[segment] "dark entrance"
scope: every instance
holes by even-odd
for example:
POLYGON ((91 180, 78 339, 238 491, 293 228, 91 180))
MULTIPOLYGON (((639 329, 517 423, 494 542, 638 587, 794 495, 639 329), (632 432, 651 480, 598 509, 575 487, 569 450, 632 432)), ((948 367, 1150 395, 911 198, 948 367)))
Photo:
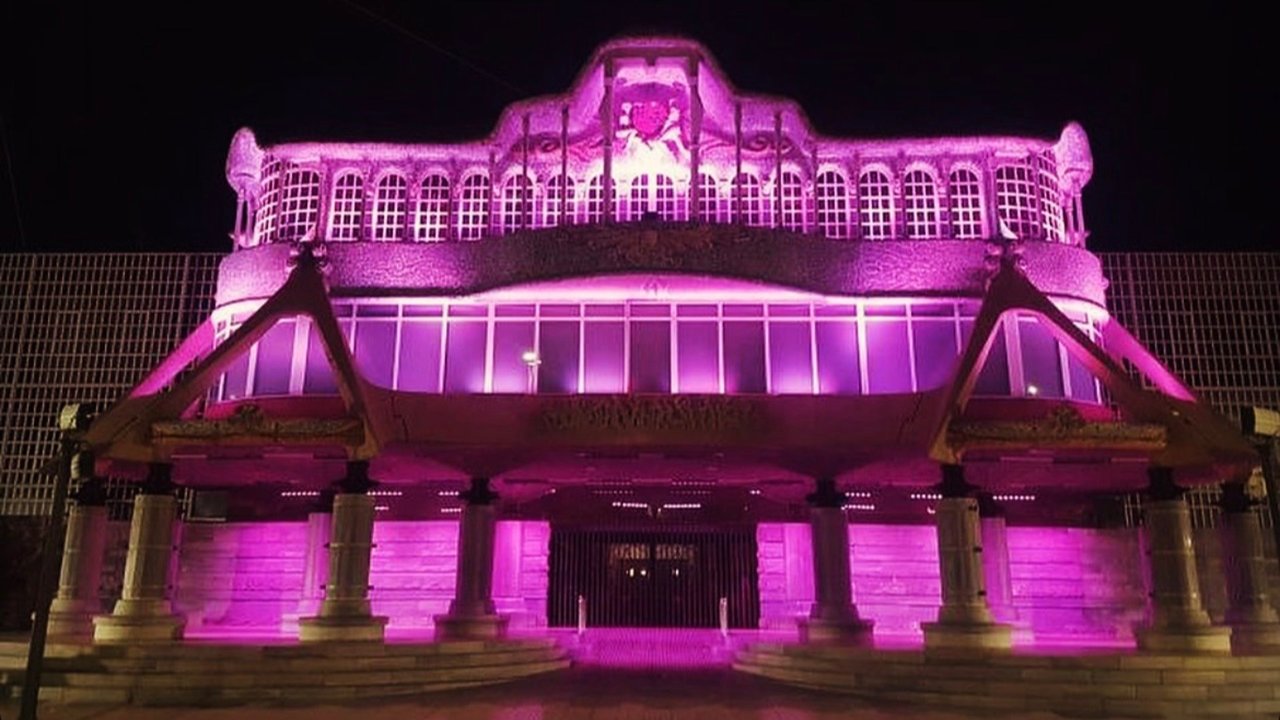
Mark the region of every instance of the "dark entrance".
POLYGON ((589 627, 718 627, 720 598, 727 598, 729 627, 756 628, 759 617, 757 551, 754 528, 693 528, 632 530, 553 527, 550 550, 550 585, 548 614, 550 626, 575 626, 577 622, 579 594, 586 599, 589 627))

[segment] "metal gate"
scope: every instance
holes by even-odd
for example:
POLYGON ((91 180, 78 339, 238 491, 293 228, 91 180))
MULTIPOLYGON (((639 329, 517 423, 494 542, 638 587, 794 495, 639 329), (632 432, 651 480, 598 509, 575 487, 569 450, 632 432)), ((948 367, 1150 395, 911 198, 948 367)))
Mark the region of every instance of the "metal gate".
POLYGON ((756 538, 753 528, 659 529, 630 530, 553 527, 550 551, 550 583, 548 617, 551 626, 575 626, 578 621, 578 597, 585 599, 589 627, 718 627, 721 597, 726 599, 729 628, 756 628, 759 616, 756 538))

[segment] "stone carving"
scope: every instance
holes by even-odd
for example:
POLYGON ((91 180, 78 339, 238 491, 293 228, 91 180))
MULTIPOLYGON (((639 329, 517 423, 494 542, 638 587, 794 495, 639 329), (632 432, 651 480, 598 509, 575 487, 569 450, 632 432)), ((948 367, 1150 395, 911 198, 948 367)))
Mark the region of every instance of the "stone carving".
POLYGON ((596 398, 577 397, 552 404, 540 415, 539 424, 543 430, 555 432, 593 431, 630 432, 660 431, 725 432, 750 429, 759 425, 759 416, 754 404, 733 397, 691 396, 611 396, 596 398))
POLYGON ((363 428, 361 420, 354 418, 323 419, 319 418, 268 418, 257 405, 241 405, 229 418, 216 420, 178 420, 153 422, 151 430, 152 438, 157 441, 225 441, 248 440, 260 441, 266 439, 282 442, 338 441, 360 443, 363 437, 363 428))
POLYGON ((1163 448, 1167 442, 1167 428, 1161 425, 1114 422, 1091 422, 1084 419, 1076 409, 1068 405, 1062 405, 1054 409, 1045 419, 1026 421, 990 421, 953 423, 948 432, 948 441, 953 447, 1042 446, 1051 447, 1056 446, 1155 449, 1163 448))
POLYGON ((679 267, 684 256, 691 253, 710 250, 716 243, 716 239, 708 226, 703 226, 670 231, 654 226, 641 225, 623 232, 602 234, 590 239, 587 244, 590 249, 600 252, 613 261, 629 265, 657 267, 679 267))

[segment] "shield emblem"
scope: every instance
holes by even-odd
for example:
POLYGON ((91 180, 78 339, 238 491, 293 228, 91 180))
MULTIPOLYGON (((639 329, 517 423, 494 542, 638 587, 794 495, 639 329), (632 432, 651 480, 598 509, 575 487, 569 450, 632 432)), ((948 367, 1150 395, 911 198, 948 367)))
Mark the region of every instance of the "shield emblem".
POLYGON ((669 108, 665 102, 655 101, 634 102, 631 112, 631 119, 632 125, 641 137, 647 140, 656 137, 662 130, 669 114, 669 108))

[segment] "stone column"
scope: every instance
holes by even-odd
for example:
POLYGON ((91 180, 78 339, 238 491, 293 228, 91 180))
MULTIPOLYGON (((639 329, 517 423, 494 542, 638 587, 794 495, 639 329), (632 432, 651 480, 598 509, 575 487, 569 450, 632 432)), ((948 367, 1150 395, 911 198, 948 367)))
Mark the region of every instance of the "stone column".
POLYGON ((457 577, 455 593, 447 614, 435 616, 437 639, 498 638, 505 636, 508 618, 497 614, 492 598, 493 559, 497 494, 492 491, 487 478, 472 478, 470 489, 460 494, 460 498, 466 503, 463 509, 459 531, 457 577))
POLYGON ((93 634, 93 617, 102 612, 100 589, 107 530, 106 498, 102 480, 91 477, 83 482, 75 494, 76 505, 72 507, 68 517, 58 590, 50 609, 48 636, 57 640, 74 640, 91 638, 93 634))
POLYGON ((299 619, 299 639, 304 642, 349 641, 382 641, 387 618, 372 615, 368 595, 375 506, 367 491, 375 484, 368 478, 368 461, 353 461, 347 463, 347 475, 339 484, 339 493, 334 495, 328 558, 328 578, 323 599, 316 615, 299 619))
POLYGON ((185 620, 174 613, 168 596, 171 558, 173 554, 176 505, 171 478, 172 465, 167 463, 152 463, 140 493, 135 497, 121 595, 110 615, 95 616, 93 638, 95 643, 137 643, 173 641, 181 638, 185 620))
POLYGON ((299 616, 310 616, 318 612, 324 596, 324 591, 329 575, 329 546, 332 530, 332 514, 334 495, 330 492, 321 493, 320 506, 307 515, 306 546, 304 562, 303 588, 298 610, 299 616))
POLYGON ((1223 511, 1220 534, 1227 585, 1228 603, 1225 622, 1231 626, 1231 647, 1236 652, 1280 651, 1280 618, 1269 600, 1267 571, 1262 527, 1256 508, 1257 501, 1250 497, 1243 482, 1235 481, 1223 483, 1221 504, 1223 511))
POLYGON ((810 614, 799 622, 800 635, 802 642, 822 642, 839 641, 868 645, 872 642, 872 622, 861 619, 852 600, 848 525, 843 507, 846 496, 838 491, 833 478, 819 478, 816 483, 816 491, 807 497, 810 508, 810 518, 815 598, 810 614))
POLYGON ((1146 625, 1135 629, 1139 649, 1177 652, 1216 651, 1224 652, 1230 650, 1230 634, 1227 628, 1213 625, 1203 607, 1199 587, 1191 529, 1190 514, 1181 488, 1174 483, 1172 468, 1152 467, 1148 469, 1149 484, 1144 505, 1144 533, 1150 583, 1150 619, 1146 625))
POLYGON ((942 465, 941 497, 936 508, 936 515, 942 603, 935 622, 922 624, 926 649, 1006 650, 1011 647, 1011 626, 994 621, 987 599, 978 502, 973 496, 974 488, 965 481, 963 467, 959 465, 942 465))
POLYGON ((1011 622, 1017 615, 1012 603, 1012 591, 1005 510, 986 492, 977 497, 980 522, 980 537, 987 601, 995 620, 999 622, 1011 622))

